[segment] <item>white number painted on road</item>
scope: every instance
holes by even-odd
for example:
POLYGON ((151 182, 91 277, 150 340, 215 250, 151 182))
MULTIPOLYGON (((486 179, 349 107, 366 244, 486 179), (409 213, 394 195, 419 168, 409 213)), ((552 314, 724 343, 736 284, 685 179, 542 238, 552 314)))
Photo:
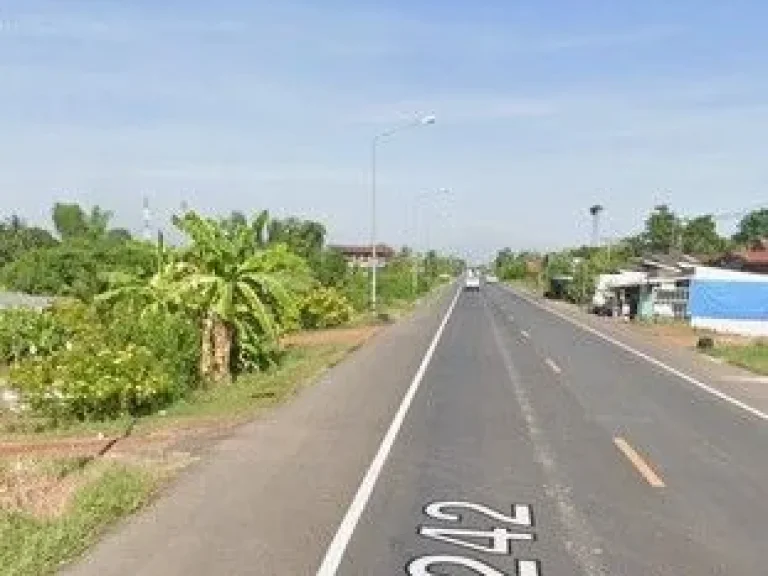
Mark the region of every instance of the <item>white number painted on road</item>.
POLYGON ((534 534, 513 532, 505 528, 495 528, 489 531, 485 530, 480 530, 445 528, 423 526, 418 530, 422 536, 488 553, 507 555, 511 553, 511 542, 516 541, 530 541, 534 539, 534 534), (491 545, 478 544, 465 539, 476 539, 489 541, 491 545))
POLYGON ((461 566, 470 569, 483 576, 509 576, 504 573, 480 561, 465 557, 445 555, 435 555, 431 556, 425 556, 412 561, 408 566, 408 572, 410 576, 433 576, 439 573, 429 571, 432 566, 446 565, 461 566))
MULTIPOLYGON (((489 530, 427 526, 420 526, 418 532, 421 536, 481 552, 500 555, 512 555, 512 541, 534 541, 536 538, 534 533, 515 531, 501 527, 495 527, 489 530)), ((523 504, 512 505, 509 516, 483 505, 465 501, 437 501, 424 507, 424 513, 435 520, 450 522, 463 522, 467 511, 484 516, 490 519, 517 527, 529 528, 533 526, 533 514, 530 506, 523 504)), ((444 573, 430 571, 434 567, 456 566, 468 569, 482 576, 509 576, 509 575, 479 560, 462 556, 446 555, 427 555, 411 561, 406 568, 410 576, 436 576, 444 573)), ((516 576, 541 576, 539 560, 517 559, 514 562, 516 576)))
MULTIPOLYGON (((433 555, 422 557, 412 561, 407 567, 409 576, 437 576, 438 573, 431 572, 429 568, 450 565, 463 567, 474 571, 482 576, 510 576, 505 573, 494 568, 480 561, 465 557, 446 555, 433 555)), ((539 565, 538 561, 532 560, 517 560, 515 563, 515 570, 516 576, 540 576, 539 565)))
POLYGON ((517 576, 540 576, 539 562, 535 560, 516 560, 516 570, 517 576))
POLYGON ((530 506, 517 504, 512 505, 512 516, 505 515, 483 505, 470 502, 460 501, 434 502, 425 507, 425 513, 435 519, 455 522, 462 521, 461 515, 447 512, 445 508, 462 509, 468 509, 484 515, 495 520, 518 526, 523 526, 528 527, 532 526, 532 515, 530 506))

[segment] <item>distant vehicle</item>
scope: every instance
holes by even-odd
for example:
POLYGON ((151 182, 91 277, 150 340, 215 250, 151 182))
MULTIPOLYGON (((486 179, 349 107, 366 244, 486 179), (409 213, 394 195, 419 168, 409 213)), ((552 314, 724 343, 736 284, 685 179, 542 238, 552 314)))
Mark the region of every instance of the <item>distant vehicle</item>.
POLYGON ((498 281, 498 277, 492 274, 488 274, 485 279, 487 283, 497 283, 498 281))
POLYGON ((464 289, 470 291, 480 291, 480 279, 479 275, 473 273, 471 274, 467 274, 465 281, 464 289))

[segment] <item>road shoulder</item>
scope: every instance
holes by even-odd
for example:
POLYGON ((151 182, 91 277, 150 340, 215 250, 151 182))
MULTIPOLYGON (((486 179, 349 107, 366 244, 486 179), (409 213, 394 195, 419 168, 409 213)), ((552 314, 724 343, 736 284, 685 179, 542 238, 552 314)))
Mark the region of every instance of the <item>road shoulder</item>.
POLYGON ((65 573, 82 575, 139 574, 174 575, 251 573, 257 567, 260 574, 313 574, 423 355, 453 294, 447 289, 439 297, 404 320, 387 328, 288 404, 243 427, 213 450, 209 458, 186 471, 165 495, 98 545, 83 561, 69 568, 65 573))

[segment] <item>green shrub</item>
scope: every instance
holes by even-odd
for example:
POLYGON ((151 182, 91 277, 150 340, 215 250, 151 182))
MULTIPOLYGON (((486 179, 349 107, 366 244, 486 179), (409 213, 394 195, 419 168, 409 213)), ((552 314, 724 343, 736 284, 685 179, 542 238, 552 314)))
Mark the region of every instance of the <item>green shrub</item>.
POLYGON ((40 311, 20 308, 0 310, 0 363, 9 364, 29 355, 46 355, 64 346, 71 335, 64 325, 57 321, 53 313, 49 311, 40 311))
POLYGON ((109 328, 109 337, 117 346, 132 344, 143 347, 150 351, 164 369, 174 380, 180 388, 179 393, 182 394, 197 384, 200 352, 200 337, 198 324, 195 319, 180 312, 171 312, 160 309, 147 308, 140 311, 128 303, 119 303, 106 312, 103 321, 109 328))
POLYGON ((354 269, 349 275, 344 282, 341 291, 345 297, 351 304, 356 311, 363 311, 369 309, 370 305, 370 287, 369 272, 365 270, 354 269))
POLYGON ((146 414, 171 401, 177 394, 176 384, 165 368, 147 348, 131 344, 123 348, 97 340, 83 341, 45 357, 31 357, 14 364, 11 370, 11 381, 22 393, 25 401, 31 409, 56 421, 77 419, 81 420, 114 418, 126 414, 135 415, 146 414))
POLYGON ((302 298, 300 306, 301 323, 303 327, 312 329, 336 327, 349 322, 354 311, 352 306, 345 296, 336 289, 322 287, 314 290, 302 298))
POLYGON ((65 346, 60 346, 44 356, 26 357, 12 366, 10 380, 21 393, 32 410, 58 421, 114 418, 125 414, 136 415, 146 414, 186 394, 197 382, 197 370, 199 358, 199 336, 193 320, 189 317, 160 310, 138 310, 127 304, 120 304, 99 315, 93 307, 75 301, 53 307, 50 314, 69 337, 65 346))

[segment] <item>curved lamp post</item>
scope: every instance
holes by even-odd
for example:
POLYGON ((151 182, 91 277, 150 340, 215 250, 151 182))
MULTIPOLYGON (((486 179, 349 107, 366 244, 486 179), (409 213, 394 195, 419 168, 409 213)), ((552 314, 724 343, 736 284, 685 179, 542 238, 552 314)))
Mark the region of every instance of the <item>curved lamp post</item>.
POLYGON ((436 120, 435 115, 428 115, 416 119, 410 122, 389 129, 380 133, 373 138, 371 146, 371 277, 371 308, 375 313, 377 305, 377 270, 378 266, 377 255, 377 232, 376 228, 377 220, 377 180, 376 176, 377 164, 377 149, 380 141, 400 131, 410 128, 434 124, 436 120))

